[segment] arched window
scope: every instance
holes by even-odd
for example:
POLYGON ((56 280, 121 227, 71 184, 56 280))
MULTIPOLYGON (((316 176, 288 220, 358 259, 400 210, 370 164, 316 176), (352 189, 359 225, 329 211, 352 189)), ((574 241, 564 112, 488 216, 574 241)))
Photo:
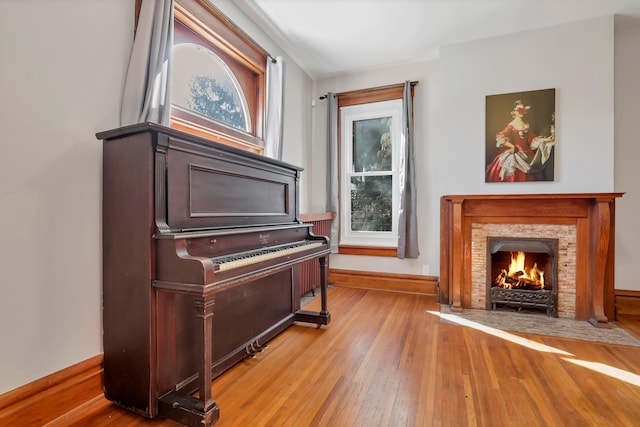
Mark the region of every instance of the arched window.
MULTIPOLYGON (((207 0, 174 0, 174 48, 173 52, 171 127, 203 137, 260 154, 264 154, 264 126, 267 53, 207 0)), ((143 0, 136 0, 136 20, 143 0)))

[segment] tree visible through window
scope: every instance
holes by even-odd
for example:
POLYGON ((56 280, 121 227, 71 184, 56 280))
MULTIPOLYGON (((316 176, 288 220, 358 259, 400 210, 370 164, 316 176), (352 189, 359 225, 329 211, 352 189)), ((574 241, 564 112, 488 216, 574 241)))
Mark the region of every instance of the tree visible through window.
POLYGON ((392 231, 392 159, 392 117, 387 117, 373 119, 359 120, 353 122, 353 174, 351 178, 351 230, 356 231, 379 231, 388 232, 392 231), (388 175, 378 176, 365 176, 364 172, 387 172, 388 175))
POLYGON ((244 94, 237 83, 233 74, 222 60, 214 53, 204 47, 189 43, 182 43, 174 46, 173 51, 174 61, 172 77, 172 92, 173 104, 200 114, 246 132, 250 131, 251 127, 248 121, 248 116, 244 94))
POLYGON ((232 87, 223 87, 213 76, 207 75, 195 75, 189 84, 191 92, 191 96, 187 101, 187 107, 204 115, 230 125, 239 129, 246 130, 245 119, 245 115, 242 108, 237 91, 232 87))

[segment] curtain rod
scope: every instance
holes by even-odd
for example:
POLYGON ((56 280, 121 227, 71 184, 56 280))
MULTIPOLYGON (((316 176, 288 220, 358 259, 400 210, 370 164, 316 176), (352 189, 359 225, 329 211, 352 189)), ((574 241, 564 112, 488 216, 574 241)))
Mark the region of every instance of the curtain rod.
MULTIPOLYGON (((399 87, 404 85, 404 83, 399 83, 401 84, 396 84, 364 89, 336 93, 337 96, 353 95, 360 94, 390 89, 399 87)), ((410 81, 411 87, 415 87, 420 81, 410 81)), ((321 96, 318 99, 323 100, 327 98, 328 94, 325 94, 321 96)))

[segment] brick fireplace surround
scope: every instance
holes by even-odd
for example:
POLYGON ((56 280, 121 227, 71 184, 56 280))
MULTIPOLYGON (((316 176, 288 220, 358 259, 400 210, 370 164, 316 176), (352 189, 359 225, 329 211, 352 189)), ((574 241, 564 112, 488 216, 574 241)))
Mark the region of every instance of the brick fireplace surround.
POLYGON ((583 193, 574 194, 492 195, 450 195, 441 197, 440 254, 441 252, 439 303, 450 305, 453 311, 459 311, 465 308, 486 308, 487 264, 486 237, 558 238, 558 316, 586 320, 598 327, 608 327, 608 320, 614 320, 614 270, 615 200, 624 193, 583 193))

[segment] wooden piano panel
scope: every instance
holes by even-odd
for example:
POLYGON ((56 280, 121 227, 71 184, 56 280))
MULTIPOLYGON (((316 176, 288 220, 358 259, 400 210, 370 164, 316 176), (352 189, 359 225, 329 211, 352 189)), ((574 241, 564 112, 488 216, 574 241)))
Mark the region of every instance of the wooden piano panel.
POLYGON ((240 216, 286 216, 288 209, 287 203, 289 190, 288 183, 248 177, 213 169, 204 168, 194 165, 190 165, 189 195, 190 217, 240 216), (215 196, 215 200, 210 196, 212 189, 226 189, 215 196))
POLYGON ((152 198, 154 185, 153 176, 148 172, 153 169, 154 160, 149 134, 135 134, 124 140, 116 140, 103 146, 103 177, 105 185, 103 191, 103 336, 105 397, 142 414, 156 414, 157 408, 155 400, 149 402, 149 397, 156 391, 150 380, 154 373, 155 317, 151 284, 154 267, 153 249, 150 240, 150 229, 154 218, 152 198))
MULTIPOLYGON (((221 374, 246 356, 245 346, 258 340, 262 345, 293 323, 293 313, 299 309, 299 282, 295 280, 294 268, 290 268, 227 290, 216 295, 213 325, 213 362, 212 370, 214 377, 221 374), (271 325, 266 330, 264 325, 271 325)), ((198 339, 197 324, 194 314, 193 299, 189 296, 176 294, 169 292, 158 292, 158 313, 168 314, 159 317, 158 329, 164 332, 158 340, 158 358, 159 386, 158 392, 160 396, 172 390, 175 384, 187 383, 197 373, 194 369, 198 366, 198 354, 194 343, 198 339)))
POLYGON ((297 219, 297 204, 295 195, 298 182, 298 170, 281 168, 278 164, 247 162, 244 157, 241 162, 228 153, 223 153, 208 147, 204 156, 198 145, 190 145, 185 141, 173 138, 168 139, 166 186, 168 201, 168 214, 167 221, 170 228, 176 230, 292 223, 297 219))

